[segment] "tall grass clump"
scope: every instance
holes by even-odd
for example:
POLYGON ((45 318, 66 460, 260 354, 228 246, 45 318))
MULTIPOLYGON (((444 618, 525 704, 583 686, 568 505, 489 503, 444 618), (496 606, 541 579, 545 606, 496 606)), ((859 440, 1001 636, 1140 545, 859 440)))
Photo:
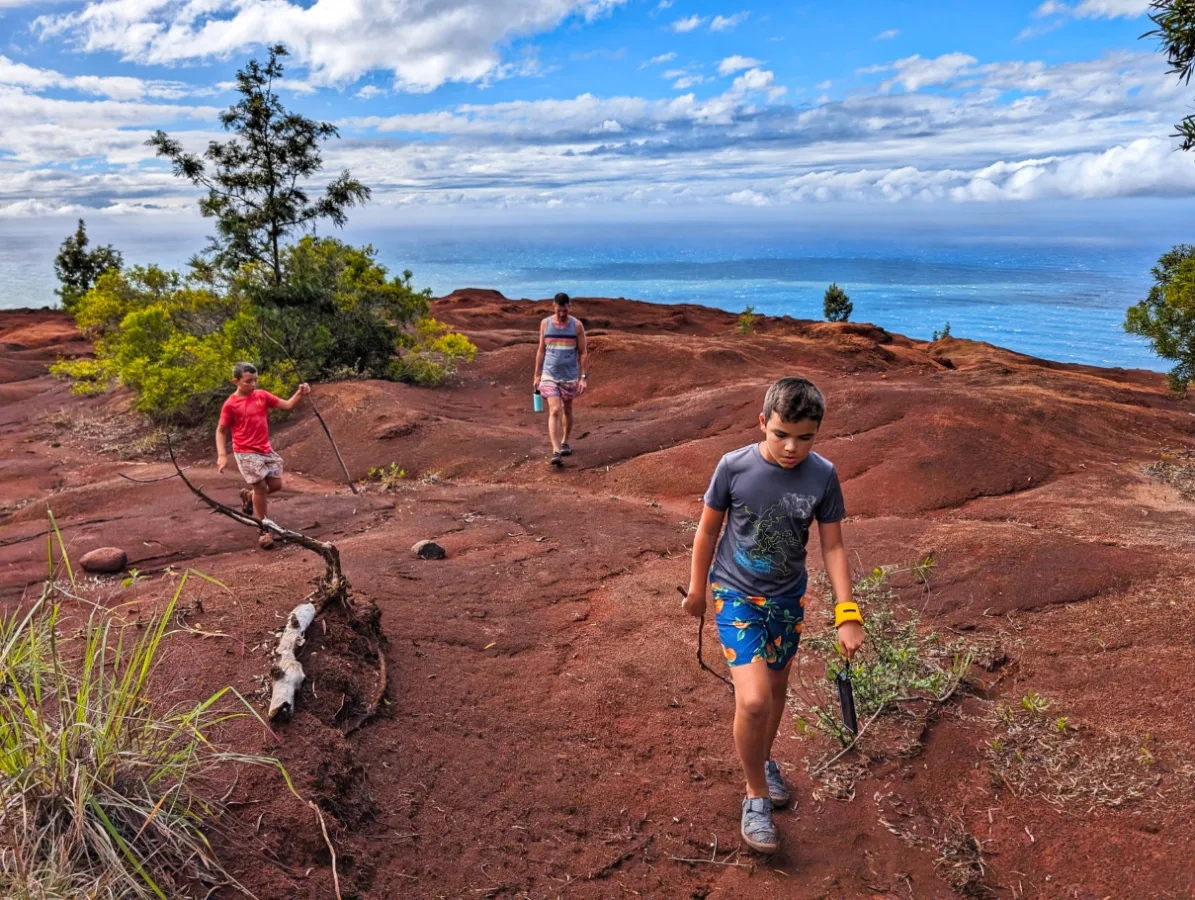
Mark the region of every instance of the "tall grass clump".
POLYGON ((66 638, 60 629, 63 618, 53 575, 29 610, 0 618, 0 897, 24 900, 183 898, 197 882, 236 884, 217 861, 203 830, 220 811, 220 804, 204 798, 218 767, 237 762, 277 763, 218 751, 209 740, 213 727, 234 716, 215 710, 229 687, 200 702, 167 706, 153 689, 163 640, 187 579, 184 574, 164 611, 143 627, 122 623, 112 611, 97 607, 83 626, 66 638))

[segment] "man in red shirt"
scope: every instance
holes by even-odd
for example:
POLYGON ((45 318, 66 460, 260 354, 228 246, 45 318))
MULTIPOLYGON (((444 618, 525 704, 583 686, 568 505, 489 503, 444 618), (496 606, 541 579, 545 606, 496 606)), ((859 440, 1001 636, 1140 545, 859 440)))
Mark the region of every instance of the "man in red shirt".
MULTIPOLYGON (((247 514, 252 513, 258 520, 267 518, 267 497, 282 488, 283 460, 273 450, 269 440, 268 410, 275 408, 289 411, 311 390, 307 383, 300 384, 294 395, 285 401, 267 391, 257 389, 258 372, 255 366, 245 361, 234 365, 233 378, 237 391, 224 402, 216 434, 218 472, 224 473, 228 462, 226 449, 230 429, 236 464, 250 488, 241 490, 242 509, 247 514)), ((265 550, 273 546, 273 536, 263 531, 259 543, 265 550)))

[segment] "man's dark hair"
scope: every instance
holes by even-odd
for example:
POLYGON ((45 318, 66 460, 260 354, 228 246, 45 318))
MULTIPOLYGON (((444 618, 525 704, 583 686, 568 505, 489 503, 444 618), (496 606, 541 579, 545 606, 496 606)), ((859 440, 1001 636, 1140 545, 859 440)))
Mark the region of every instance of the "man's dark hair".
POLYGON ((763 413, 765 421, 770 420, 773 412, 777 414, 781 420, 787 422, 795 422, 803 420, 822 421, 825 413, 825 402, 823 394, 810 380, 799 377, 785 377, 775 382, 768 390, 764 400, 763 413))
POLYGON ((568 294, 563 292, 555 294, 554 301, 556 305, 569 305, 571 302, 568 294))
POLYGON ((233 372, 234 381, 239 381, 244 374, 257 374, 257 368, 252 364, 248 362, 239 362, 234 365, 233 372))

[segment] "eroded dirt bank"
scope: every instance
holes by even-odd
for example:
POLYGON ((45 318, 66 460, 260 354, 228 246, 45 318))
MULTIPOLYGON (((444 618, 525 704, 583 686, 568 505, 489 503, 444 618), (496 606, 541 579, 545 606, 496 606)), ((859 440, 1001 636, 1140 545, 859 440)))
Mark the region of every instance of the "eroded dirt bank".
MULTIPOLYGON (((355 476, 393 462, 407 472, 397 490, 349 494, 316 420, 305 410, 274 426, 275 444, 288 463, 288 486, 271 507, 277 521, 338 543, 355 596, 376 603, 386 639, 387 701, 380 716, 346 738, 375 668, 337 617, 312 633, 298 714, 272 737, 250 720, 229 726, 225 742, 247 752, 276 754, 325 812, 338 850, 343 897, 952 897, 955 888, 992 897, 1190 897, 1195 885, 1195 801, 1192 797, 1195 503, 1142 467, 1195 448, 1195 402, 1168 394, 1160 375, 1048 363, 969 341, 914 342, 870 326, 762 319, 754 336, 737 334, 734 316, 714 310, 582 298, 574 302, 590 333, 592 390, 580 403, 576 452, 561 475, 545 466, 545 421, 530 410, 536 321, 549 307, 465 290, 435 302, 435 316, 467 332, 483 351, 457 388, 431 391, 369 380, 315 386, 315 394, 355 476), (838 465, 849 509, 846 536, 858 573, 889 565, 900 600, 922 611, 924 626, 994 647, 966 689, 928 721, 906 750, 855 772, 845 800, 804 772, 827 748, 783 726, 780 757, 794 777, 800 806, 779 819, 787 844, 771 861, 742 854, 739 866, 689 865, 668 858, 724 858, 736 844, 739 783, 729 727, 730 695, 695 665, 696 624, 677 612, 700 495, 720 453, 749 442, 764 385, 792 372, 809 375, 825 390, 830 408, 818 449, 838 465), (1015 792, 992 776, 994 748, 1011 739, 1000 712, 1034 694, 1077 735, 1075 746, 1015 792), (449 551, 442 563, 413 560, 410 545, 433 537, 449 551), (924 558, 934 560, 927 579, 906 572, 924 558)), ((231 592, 202 583, 169 648, 168 684, 179 697, 204 697, 228 683, 253 696, 269 668, 270 636, 322 566, 298 547, 263 553, 246 530, 204 511, 176 480, 133 484, 171 472, 151 438, 128 424, 121 395, 78 399, 44 372, 47 362, 87 347, 57 313, 0 312, 0 596, 8 607, 44 576, 48 506, 74 554, 118 544, 145 580, 94 579, 86 587, 106 604, 148 614, 159 604, 163 570, 192 567, 218 578, 231 592)), ((262 898, 333 897, 330 858, 311 811, 282 790, 274 772, 249 770, 237 780, 218 844, 233 873, 262 898)), ((228 502, 238 480, 217 474, 207 438, 188 446, 189 475, 228 502)))

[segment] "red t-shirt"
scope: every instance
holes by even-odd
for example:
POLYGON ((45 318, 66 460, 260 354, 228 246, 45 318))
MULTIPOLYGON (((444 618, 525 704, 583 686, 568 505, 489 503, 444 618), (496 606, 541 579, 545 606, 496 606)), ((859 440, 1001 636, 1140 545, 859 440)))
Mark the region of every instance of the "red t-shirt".
POLYGON ((282 401, 268 391, 256 389, 250 396, 245 396, 235 393, 227 399, 223 405, 219 422, 221 426, 231 429, 234 453, 250 453, 267 455, 273 452, 269 439, 268 424, 268 410, 279 406, 282 401))

